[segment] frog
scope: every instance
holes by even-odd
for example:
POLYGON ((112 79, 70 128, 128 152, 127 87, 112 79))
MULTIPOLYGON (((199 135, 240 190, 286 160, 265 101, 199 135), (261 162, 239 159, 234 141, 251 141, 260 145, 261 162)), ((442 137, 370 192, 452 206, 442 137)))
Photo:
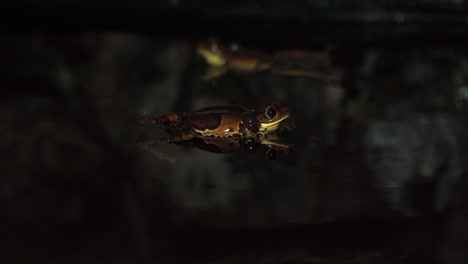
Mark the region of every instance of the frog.
POLYGON ((220 76, 229 71, 232 71, 240 73, 254 73, 266 71, 271 69, 271 61, 268 55, 258 51, 242 49, 241 51, 236 43, 228 47, 220 45, 216 38, 211 38, 206 41, 198 44, 197 51, 205 60, 210 66, 209 71, 201 78, 204 80, 210 80, 220 76))
POLYGON ((220 76, 229 71, 232 71, 240 73, 247 73, 267 71, 267 70, 271 69, 271 61, 268 55, 258 51, 244 49, 240 50, 238 44, 233 44, 228 47, 220 45, 216 38, 211 38, 206 41, 198 44, 197 51, 205 60, 210 66, 209 71, 201 78, 204 80, 210 80, 220 76))
POLYGON ((212 80, 229 72, 246 73, 251 73, 270 72, 275 75, 298 76, 323 79, 328 82, 331 77, 329 72, 330 64, 330 52, 331 48, 329 47, 322 51, 290 50, 277 51, 272 54, 267 54, 257 50, 240 49, 238 44, 234 44, 229 46, 224 46, 219 43, 216 38, 211 38, 206 41, 198 44, 197 51, 205 60, 210 67, 207 73, 201 79, 206 81, 212 80))
POLYGON ((171 143, 184 141, 197 138, 236 139, 252 138, 260 141, 266 137, 266 135, 278 130, 282 121, 289 117, 290 113, 289 108, 276 101, 272 101, 268 106, 259 111, 239 106, 215 106, 203 108, 192 112, 179 112, 171 113, 154 117, 140 117, 137 122, 143 126, 160 124, 166 127, 168 131, 171 135, 161 138, 159 142, 171 143))

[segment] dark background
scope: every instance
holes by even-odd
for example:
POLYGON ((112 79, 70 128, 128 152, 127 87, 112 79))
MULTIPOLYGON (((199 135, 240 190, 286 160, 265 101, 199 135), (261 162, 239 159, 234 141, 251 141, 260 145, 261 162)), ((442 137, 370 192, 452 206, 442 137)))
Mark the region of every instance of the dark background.
POLYGON ((381 1, 197 1, 122 1, 9 1, 1 3, 0 68, 1 91, 0 102, 0 262, 5 263, 312 263, 468 263, 467 181, 468 81, 468 8, 466 2, 453 0, 381 1), (192 110, 206 106, 230 104, 258 108, 266 105, 275 98, 291 108, 290 122, 297 127, 288 137, 299 149, 295 154, 268 161, 260 151, 253 153, 216 154, 169 144, 156 146, 157 150, 176 160, 174 164, 138 147, 138 143, 157 139, 165 133, 160 127, 141 127, 136 124, 137 116, 192 110), (214 36, 227 45, 231 43, 268 53, 289 49, 330 50, 330 63, 327 70, 335 79, 284 76, 268 73, 245 75, 230 73, 211 81, 199 80, 208 67, 196 51, 197 43, 214 36))

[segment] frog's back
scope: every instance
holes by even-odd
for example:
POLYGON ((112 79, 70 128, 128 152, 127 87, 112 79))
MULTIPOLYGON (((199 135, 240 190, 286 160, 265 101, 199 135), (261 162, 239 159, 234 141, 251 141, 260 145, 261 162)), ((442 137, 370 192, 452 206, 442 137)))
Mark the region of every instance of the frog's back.
POLYGON ((254 110, 243 107, 237 106, 210 106, 212 107, 208 107, 200 109, 199 109, 193 112, 193 114, 203 114, 222 113, 230 113, 243 114, 247 112, 251 112, 254 111, 254 110))
POLYGON ((243 124, 243 115, 241 114, 232 112, 218 113, 214 110, 207 114, 194 114, 189 116, 187 120, 191 127, 194 129, 198 136, 207 137, 224 138, 239 137, 243 137, 245 128, 243 124))

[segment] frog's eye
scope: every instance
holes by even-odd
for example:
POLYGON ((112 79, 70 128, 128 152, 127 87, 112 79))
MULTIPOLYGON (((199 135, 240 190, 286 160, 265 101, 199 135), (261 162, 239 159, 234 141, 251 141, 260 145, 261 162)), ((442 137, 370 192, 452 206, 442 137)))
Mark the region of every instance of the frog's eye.
POLYGON ((218 47, 216 43, 210 43, 209 46, 209 50, 213 51, 213 52, 217 51, 218 47))
POLYGON ((213 52, 217 52, 219 49, 218 42, 214 39, 210 39, 207 43, 208 49, 213 52))
POLYGON ((272 148, 268 149, 265 153, 266 158, 270 160, 275 160, 277 155, 277 151, 274 149, 270 149, 272 148))
POLYGON ((243 146, 244 150, 249 153, 252 153, 256 151, 259 145, 256 141, 252 139, 248 139, 248 140, 244 142, 245 146, 243 146))
POLYGON ((269 119, 274 119, 277 115, 277 111, 274 107, 270 106, 266 108, 265 113, 266 117, 269 119))

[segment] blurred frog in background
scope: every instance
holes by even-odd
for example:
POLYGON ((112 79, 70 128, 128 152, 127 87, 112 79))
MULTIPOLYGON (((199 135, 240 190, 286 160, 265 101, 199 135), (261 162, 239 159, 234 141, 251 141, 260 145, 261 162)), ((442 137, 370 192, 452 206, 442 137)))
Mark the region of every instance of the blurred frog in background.
POLYGON ((215 79, 229 72, 244 74, 253 74, 265 72, 269 72, 276 75, 297 76, 328 79, 330 64, 329 49, 316 52, 300 50, 280 51, 270 54, 265 53, 261 51, 240 48, 238 44, 232 44, 228 46, 222 46, 215 38, 211 38, 204 42, 199 43, 197 48, 198 52, 205 60, 209 67, 208 72, 201 78, 208 81, 215 79))

